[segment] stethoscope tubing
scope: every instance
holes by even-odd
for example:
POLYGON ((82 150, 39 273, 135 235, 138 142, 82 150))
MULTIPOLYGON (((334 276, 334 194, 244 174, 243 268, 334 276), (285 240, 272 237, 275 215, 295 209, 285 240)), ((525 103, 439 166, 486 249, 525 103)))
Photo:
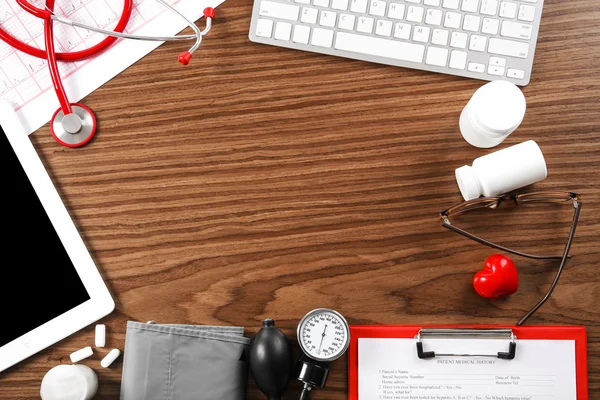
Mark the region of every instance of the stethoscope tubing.
MULTIPOLYGON (((152 36, 136 35, 123 32, 118 32, 95 27, 53 14, 52 14, 51 18, 57 22, 103 34, 109 36, 128 39, 146 41, 172 41, 195 40, 197 39, 197 35, 193 34, 172 36, 152 36)), ((206 21, 206 26, 204 30, 200 31, 201 36, 205 36, 210 30, 212 25, 210 17, 206 21)))
MULTIPOLYGON (((78 61, 99 53, 115 42, 118 38, 110 36, 95 45, 87 49, 73 52, 55 52, 57 61, 78 61)), ((18 40, 8 33, 0 25, 0 39, 4 41, 13 48, 35 57, 45 59, 47 55, 46 50, 31 46, 18 40)), ((113 31, 120 32, 124 31, 131 16, 133 8, 133 0, 124 0, 124 5, 120 20, 115 27, 113 31)), ((28 2, 24 0, 16 0, 19 5, 26 11, 39 18, 45 19, 46 14, 50 19, 52 14, 48 10, 36 8, 28 2)))

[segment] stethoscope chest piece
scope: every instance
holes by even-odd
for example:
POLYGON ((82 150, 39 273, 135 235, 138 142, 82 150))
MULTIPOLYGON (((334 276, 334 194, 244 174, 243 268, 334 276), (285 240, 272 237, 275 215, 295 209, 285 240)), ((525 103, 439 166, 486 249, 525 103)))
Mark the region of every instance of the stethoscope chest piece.
POLYGON ((92 111, 87 107, 78 103, 71 103, 72 113, 65 115, 62 109, 58 109, 51 119, 51 128, 52 134, 56 141, 65 146, 74 148, 82 146, 89 142, 93 137, 96 131, 96 119, 92 111))

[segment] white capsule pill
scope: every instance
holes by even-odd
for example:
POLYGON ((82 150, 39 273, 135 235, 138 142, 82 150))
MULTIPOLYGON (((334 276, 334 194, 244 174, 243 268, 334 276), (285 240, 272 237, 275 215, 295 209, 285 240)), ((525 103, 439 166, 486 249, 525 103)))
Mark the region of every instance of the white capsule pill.
POLYGON ((89 346, 84 348, 83 348, 70 354, 70 358, 73 363, 76 363, 84 359, 90 357, 93 353, 93 349, 89 346))
POLYGON ((112 349, 101 361, 101 365, 103 368, 107 368, 119 357, 121 353, 119 349, 112 349))
POLYGON ((100 348, 105 346, 106 342, 106 328, 104 324, 97 324, 95 328, 95 346, 100 348))

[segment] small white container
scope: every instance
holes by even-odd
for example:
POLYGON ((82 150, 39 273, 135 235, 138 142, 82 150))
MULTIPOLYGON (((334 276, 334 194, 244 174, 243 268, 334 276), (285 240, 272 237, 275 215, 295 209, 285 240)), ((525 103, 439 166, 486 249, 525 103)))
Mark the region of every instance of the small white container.
POLYGON ((73 365, 58 365, 47 372, 43 379, 41 384, 40 395, 43 400, 91 400, 95 395, 98 388, 98 380, 96 374, 89 366, 79 364, 73 365))
POLYGON ((457 182, 462 195, 465 200, 475 199, 483 195, 487 197, 500 195, 542 180, 547 177, 547 170, 544 157, 537 143, 530 140, 475 159, 472 166, 464 166, 455 170, 457 182))
POLYGON ((470 144, 479 148, 491 148, 503 142, 521 123, 524 117, 526 109, 526 100, 520 89, 515 85, 506 81, 499 80, 485 84, 476 91, 461 113, 459 125, 462 136, 470 144))

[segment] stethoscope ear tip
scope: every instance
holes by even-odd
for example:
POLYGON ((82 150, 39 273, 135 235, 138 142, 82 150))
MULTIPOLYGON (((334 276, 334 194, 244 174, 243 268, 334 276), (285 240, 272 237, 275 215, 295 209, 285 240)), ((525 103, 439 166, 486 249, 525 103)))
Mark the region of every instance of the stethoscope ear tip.
POLYGON ((215 9, 211 7, 208 7, 204 9, 204 16, 207 18, 213 18, 214 20, 215 14, 215 9))
POLYGON ((183 65, 188 65, 192 57, 192 53, 191 53, 188 51, 179 54, 178 59, 179 63, 183 65))

